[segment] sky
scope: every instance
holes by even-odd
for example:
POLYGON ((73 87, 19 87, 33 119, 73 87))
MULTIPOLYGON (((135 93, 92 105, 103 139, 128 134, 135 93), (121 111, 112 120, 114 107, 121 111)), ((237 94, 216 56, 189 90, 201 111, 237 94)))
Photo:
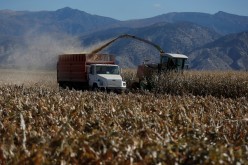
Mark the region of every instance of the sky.
POLYGON ((114 18, 120 20, 127 20, 134 19, 147 18, 171 12, 200 12, 213 14, 219 11, 227 12, 233 14, 248 16, 248 0, 0 0, 0 10, 8 9, 18 11, 54 11, 58 9, 66 7, 70 7, 76 9, 92 14, 114 18))

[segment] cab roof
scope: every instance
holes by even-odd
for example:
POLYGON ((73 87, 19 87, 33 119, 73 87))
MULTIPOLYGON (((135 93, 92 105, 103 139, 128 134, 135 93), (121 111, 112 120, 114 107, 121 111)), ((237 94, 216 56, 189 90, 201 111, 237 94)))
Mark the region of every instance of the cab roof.
POLYGON ((92 64, 90 65, 101 66, 117 66, 119 65, 113 64, 92 64))
POLYGON ((179 58, 188 59, 188 57, 186 55, 173 53, 166 53, 161 56, 168 56, 174 58, 179 58))

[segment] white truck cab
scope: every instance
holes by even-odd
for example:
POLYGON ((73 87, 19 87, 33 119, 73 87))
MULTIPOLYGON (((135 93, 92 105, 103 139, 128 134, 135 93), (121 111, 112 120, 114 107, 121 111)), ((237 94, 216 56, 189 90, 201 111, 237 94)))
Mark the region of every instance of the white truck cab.
POLYGON ((93 90, 100 89, 111 90, 120 91, 124 91, 126 88, 126 82, 124 81, 123 80, 120 74, 122 74, 118 65, 110 64, 91 64, 89 70, 88 77, 89 81, 89 85, 93 90))

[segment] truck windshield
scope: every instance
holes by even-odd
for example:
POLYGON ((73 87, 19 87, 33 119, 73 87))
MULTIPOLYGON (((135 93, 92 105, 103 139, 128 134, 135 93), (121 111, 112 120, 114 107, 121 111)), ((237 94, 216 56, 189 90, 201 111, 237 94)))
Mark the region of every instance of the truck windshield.
POLYGON ((117 66, 106 66, 102 65, 104 66, 96 66, 96 73, 99 74, 114 74, 119 75, 119 67, 117 66))

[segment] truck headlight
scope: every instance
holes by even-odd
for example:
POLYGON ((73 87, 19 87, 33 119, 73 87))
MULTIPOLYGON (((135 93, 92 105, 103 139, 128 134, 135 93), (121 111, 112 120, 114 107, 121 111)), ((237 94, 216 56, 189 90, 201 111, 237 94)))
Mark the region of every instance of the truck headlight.
POLYGON ((122 86, 125 87, 126 87, 126 82, 122 82, 122 86))

